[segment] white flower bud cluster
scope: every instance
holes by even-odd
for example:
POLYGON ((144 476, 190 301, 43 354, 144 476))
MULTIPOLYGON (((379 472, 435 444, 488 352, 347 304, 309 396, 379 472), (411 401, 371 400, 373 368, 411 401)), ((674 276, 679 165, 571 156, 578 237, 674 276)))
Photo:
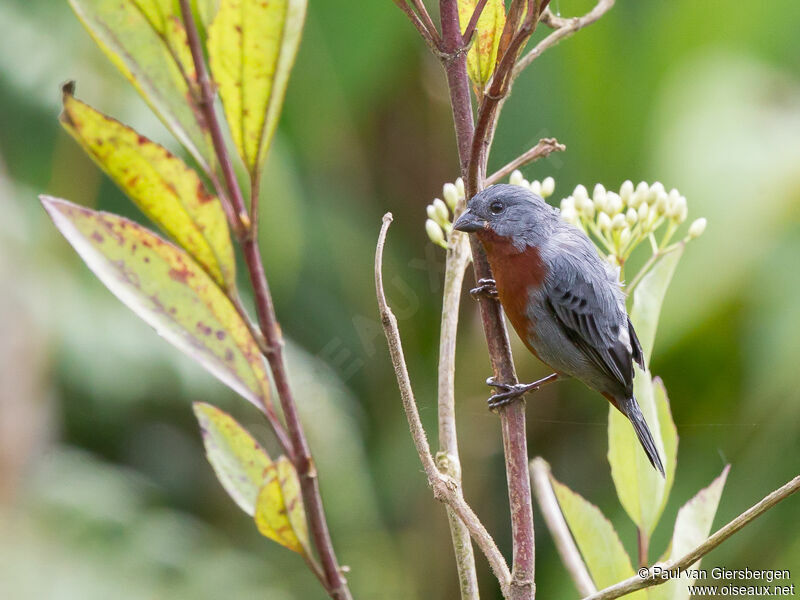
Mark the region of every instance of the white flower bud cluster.
POLYGON ((525 180, 520 170, 514 170, 511 174, 509 180, 509 184, 525 187, 543 198, 547 198, 553 194, 555 187, 555 182, 553 177, 547 177, 541 181, 536 180, 532 181, 525 180))
POLYGON ((444 183, 442 194, 443 199, 437 198, 425 208, 428 217, 425 223, 426 233, 432 242, 444 248, 447 248, 447 239, 452 230, 452 215, 458 202, 465 198, 463 179, 459 178, 453 183, 444 183))
MULTIPOLYGON (((607 190, 601 183, 594 186, 591 196, 585 186, 578 184, 571 195, 560 202, 561 217, 596 237, 608 259, 614 265, 622 265, 639 243, 648 238, 656 245, 654 234, 663 224, 667 225, 660 247, 666 246, 675 231, 688 217, 687 199, 674 188, 668 192, 660 182, 653 183, 641 182, 634 186, 632 181, 626 180, 617 191, 607 190)), ((706 219, 698 219, 690 226, 687 240, 697 237, 703 233, 706 225, 706 219)))

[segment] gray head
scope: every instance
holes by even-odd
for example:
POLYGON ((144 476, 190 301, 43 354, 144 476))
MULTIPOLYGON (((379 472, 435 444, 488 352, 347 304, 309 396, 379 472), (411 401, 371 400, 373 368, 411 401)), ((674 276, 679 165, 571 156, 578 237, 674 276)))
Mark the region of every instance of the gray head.
POLYGON ((550 206, 539 196, 521 186, 506 184, 498 184, 488 188, 474 196, 468 203, 467 208, 453 225, 455 229, 466 232, 476 233, 480 236, 488 234, 510 239, 515 246, 536 245, 552 233, 560 222, 559 212, 550 206))

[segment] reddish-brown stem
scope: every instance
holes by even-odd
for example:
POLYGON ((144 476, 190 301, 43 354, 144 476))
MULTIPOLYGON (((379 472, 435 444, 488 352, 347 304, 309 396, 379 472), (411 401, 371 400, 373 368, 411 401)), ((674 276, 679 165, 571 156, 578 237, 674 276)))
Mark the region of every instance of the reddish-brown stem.
POLYGON ((327 593, 336 600, 351 600, 351 595, 335 555, 323 508, 316 470, 290 388, 283 353, 284 344, 276 316, 257 241, 254 235, 255 225, 251 220, 223 138, 219 122, 214 111, 214 91, 206 69, 199 38, 188 0, 179 0, 200 89, 200 103, 233 205, 240 221, 244 221, 244 234, 240 239, 245 260, 255 296, 256 311, 266 347, 265 355, 270 366, 287 425, 289 439, 286 448, 298 474, 312 538, 320 558, 325 578, 327 593))
POLYGON ((478 21, 485 7, 487 0, 479 0, 474 9, 471 17, 466 28, 463 33, 463 37, 464 43, 469 44, 476 29, 478 21))
POLYGON ((449 90, 455 128, 460 164, 462 174, 466 173, 467 166, 469 161, 474 125, 469 82, 466 69, 466 54, 460 28, 457 2, 453 0, 440 0, 440 12, 442 32, 443 65, 445 69, 449 90))
MULTIPOLYGON (((499 409, 504 446, 512 528, 513 550, 512 578, 508 590, 508 597, 515 600, 531 600, 535 595, 534 575, 535 563, 534 534, 530 480, 529 476, 524 402, 520 401, 499 409)), ((445 62, 462 171, 466 185, 466 195, 468 199, 483 188, 482 175, 485 171, 489 126, 479 120, 479 129, 474 129, 465 62, 455 54, 451 60, 445 62)), ((480 311, 493 371, 498 381, 512 384, 517 382, 508 336, 499 302, 485 297, 480 300, 480 311)), ((459 26, 456 0, 440 0, 444 46, 448 51, 463 47, 459 26)), ((491 278, 491 271, 483 249, 477 240, 471 239, 475 279, 491 278)), ((523 27, 511 41, 507 52, 513 52, 515 57, 522 43, 517 38, 527 34, 523 27)), ((507 72, 513 67, 513 58, 508 66, 505 57, 500 64, 507 72)), ((488 102, 497 103, 492 97, 483 97, 482 105, 488 102)))

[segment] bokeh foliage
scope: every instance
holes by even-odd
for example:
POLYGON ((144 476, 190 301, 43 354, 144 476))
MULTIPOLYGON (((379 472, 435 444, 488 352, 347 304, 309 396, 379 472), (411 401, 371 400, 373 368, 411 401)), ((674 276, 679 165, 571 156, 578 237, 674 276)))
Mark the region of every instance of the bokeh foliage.
MULTIPOLYGON (((9 597, 98 598, 171 594, 180 597, 321 598, 296 555, 265 544, 212 477, 189 406, 195 400, 217 403, 247 426, 257 422, 255 412, 153 335, 96 282, 53 230, 34 197, 39 190, 139 218, 112 182, 98 171, 57 124, 60 83, 76 78, 81 96, 191 162, 87 35, 65 2, 9 0, 0 6, 4 34, 0 40, 0 282, 0 395, 2 526, 0 592, 9 597)), ((680 189, 713 225, 682 259, 664 306, 652 368, 666 383, 680 439, 680 467, 652 547, 665 548, 679 507, 732 463, 716 523, 724 522, 798 471, 800 410, 796 341, 800 335, 800 275, 795 265, 800 246, 800 84, 794 0, 776 0, 751 11, 733 10, 727 1, 621 2, 600 22, 544 55, 516 84, 494 146, 497 167, 546 134, 558 137, 569 149, 527 170, 532 179, 554 174, 566 190, 586 180, 618 185, 626 176, 660 181, 680 189)), ((302 389, 304 422, 327 425, 310 433, 312 448, 336 448, 318 456, 334 535, 358 597, 451 598, 457 590, 445 521, 429 497, 398 403, 375 311, 370 269, 377 225, 386 209, 396 214, 388 272, 403 274, 386 285, 400 321, 427 429, 434 430, 440 263, 423 230, 424 206, 457 169, 447 101, 439 70, 392 2, 362 2, 356 19, 351 2, 310 2, 306 31, 263 179, 263 253, 284 331, 295 343, 289 364, 302 389)), ((607 474, 606 404, 575 382, 544 390, 529 407, 530 453, 545 456, 560 480, 597 505, 618 528, 631 557, 634 534, 607 474)), ((483 406, 488 365, 478 324, 466 302, 456 370, 465 494, 493 532, 507 531, 502 463, 496 420, 483 406)), ((793 507, 788 502, 704 559, 704 567, 790 568, 800 562, 793 507)), ((556 598, 573 592, 544 528, 539 525, 537 588, 556 598)), ((517 368, 527 380, 547 373, 519 347, 517 368)), ((560 0, 553 7, 564 15, 584 13, 591 2, 560 0)), ((268 432, 248 427, 266 446, 268 432)))

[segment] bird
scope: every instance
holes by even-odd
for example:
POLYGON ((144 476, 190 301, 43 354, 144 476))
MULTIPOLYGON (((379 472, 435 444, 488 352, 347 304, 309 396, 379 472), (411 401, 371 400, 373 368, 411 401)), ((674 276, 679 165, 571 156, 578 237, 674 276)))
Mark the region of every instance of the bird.
POLYGON ((664 476, 665 471, 653 437, 633 393, 634 362, 644 369, 642 348, 626 310, 624 292, 615 269, 599 255, 589 237, 579 228, 562 219, 559 211, 527 188, 509 184, 495 184, 476 194, 453 224, 454 229, 476 235, 487 255, 493 279, 480 279, 472 295, 484 294, 499 300, 511 324, 527 348, 541 361, 554 370, 553 374, 533 383, 508 385, 490 378, 486 383, 502 390, 488 399, 491 408, 506 404, 557 379, 572 376, 602 395, 629 420, 651 464, 664 476))

